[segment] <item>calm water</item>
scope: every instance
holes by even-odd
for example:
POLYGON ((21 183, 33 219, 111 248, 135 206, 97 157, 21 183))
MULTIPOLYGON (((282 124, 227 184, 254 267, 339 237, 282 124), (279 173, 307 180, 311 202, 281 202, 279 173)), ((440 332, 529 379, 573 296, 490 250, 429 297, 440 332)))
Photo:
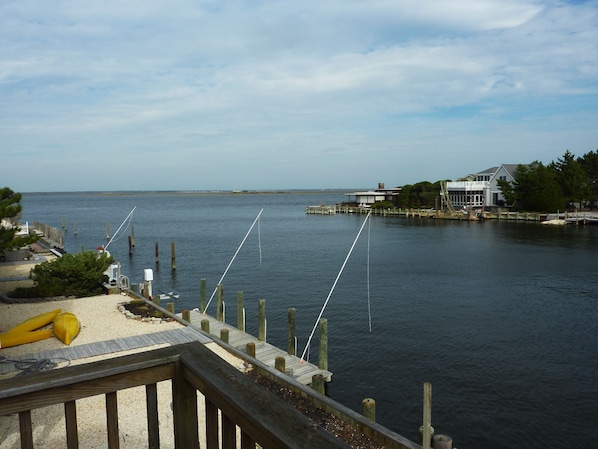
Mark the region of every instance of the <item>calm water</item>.
MULTIPOLYGON (((377 422, 416 441, 421 422, 423 382, 433 383, 433 425, 438 433, 450 434, 457 448, 551 448, 594 447, 594 432, 598 427, 598 352, 597 271, 598 227, 547 227, 536 224, 496 222, 464 223, 413 219, 372 217, 357 243, 324 313, 329 323, 329 367, 334 373, 329 395, 359 412, 364 397, 377 399, 377 422), (372 333, 368 324, 368 256, 372 333)), ((67 224, 66 246, 69 253, 106 244, 106 222, 112 234, 135 205, 133 224, 136 244, 134 255, 129 259, 127 238, 132 228, 124 228, 109 249, 133 282, 141 282, 144 268, 154 268, 154 292, 174 290, 180 294, 176 311, 199 306, 199 280, 206 277, 209 297, 260 210, 264 209, 259 221, 243 245, 224 280, 228 322, 236 323, 236 291, 244 291, 248 331, 257 334, 257 299, 266 298, 269 342, 285 349, 287 308, 296 307, 300 353, 305 347, 306 341, 364 219, 364 215, 306 216, 304 206, 342 202, 345 196, 337 191, 318 194, 263 194, 249 195, 205 194, 24 194, 24 220, 39 221, 57 227, 67 224), (170 268, 170 242, 176 243, 177 269, 175 274, 170 268), (154 243, 159 243, 162 264, 155 266, 154 243)), ((317 340, 311 343, 312 361, 317 360, 317 340)), ((215 300, 208 312, 214 314, 215 300)))

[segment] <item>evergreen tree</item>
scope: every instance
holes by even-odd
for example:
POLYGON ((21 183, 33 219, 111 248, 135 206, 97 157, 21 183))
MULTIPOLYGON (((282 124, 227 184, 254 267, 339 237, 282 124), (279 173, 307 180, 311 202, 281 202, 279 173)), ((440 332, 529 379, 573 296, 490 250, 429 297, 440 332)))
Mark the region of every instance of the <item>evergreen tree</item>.
POLYGON ((26 236, 15 237, 20 230, 17 220, 22 210, 21 202, 22 194, 13 192, 9 187, 0 188, 0 255, 9 250, 25 246, 38 240, 37 236, 33 234, 26 236))

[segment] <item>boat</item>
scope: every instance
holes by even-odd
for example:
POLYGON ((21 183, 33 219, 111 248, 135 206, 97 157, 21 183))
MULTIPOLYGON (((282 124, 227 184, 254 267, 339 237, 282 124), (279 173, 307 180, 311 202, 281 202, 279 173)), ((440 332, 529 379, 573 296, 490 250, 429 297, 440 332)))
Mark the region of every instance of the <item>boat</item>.
POLYGON ((19 333, 33 331, 39 329, 44 326, 49 325, 61 311, 61 309, 57 309, 32 317, 13 327, 6 331, 5 334, 19 333))
POLYGON ((5 348, 34 342, 42 340, 48 338, 52 336, 52 330, 48 329, 43 329, 41 330, 28 331, 16 332, 9 332, 0 334, 0 348, 5 348))
POLYGON ((53 331, 55 336, 68 346, 76 338, 80 330, 80 324, 78 318, 73 314, 69 312, 62 312, 55 317, 53 323, 53 331))

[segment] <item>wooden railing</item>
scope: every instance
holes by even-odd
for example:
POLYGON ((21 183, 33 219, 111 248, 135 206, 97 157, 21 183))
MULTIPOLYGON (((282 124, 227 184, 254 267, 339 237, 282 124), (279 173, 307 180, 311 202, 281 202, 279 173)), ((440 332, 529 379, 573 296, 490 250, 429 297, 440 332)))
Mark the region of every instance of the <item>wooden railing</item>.
MULTIPOLYGON (((345 448, 350 447, 317 425, 282 399, 266 390, 247 375, 239 371, 202 344, 195 342, 39 373, 34 376, 17 376, 0 382, 0 416, 18 414, 22 448, 34 448, 32 410, 57 404, 64 403, 66 440, 68 449, 79 447, 79 427, 84 428, 85 423, 77 423, 76 401, 90 396, 105 395, 108 448, 119 448, 117 391, 145 385, 146 395, 148 440, 147 448, 160 448, 157 383, 170 380, 172 384, 172 401, 175 447, 183 449, 199 448, 199 431, 205 432, 206 449, 227 448, 255 448, 257 442, 261 448, 345 448), (197 392, 205 396, 205 428, 199 429, 197 392)), ((325 407, 332 409, 373 438, 393 448, 415 449, 420 447, 374 423, 369 424, 366 419, 325 398, 325 407)), ((293 388, 305 388, 304 395, 311 396, 307 387, 294 384, 293 388)))

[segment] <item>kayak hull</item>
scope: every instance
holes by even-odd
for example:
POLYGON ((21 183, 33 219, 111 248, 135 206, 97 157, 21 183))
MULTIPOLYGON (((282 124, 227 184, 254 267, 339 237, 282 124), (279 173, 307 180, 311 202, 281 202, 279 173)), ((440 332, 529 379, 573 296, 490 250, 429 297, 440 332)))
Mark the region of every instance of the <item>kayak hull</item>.
POLYGON ((33 331, 50 324, 54 321, 55 317, 61 312, 61 309, 55 309, 55 310, 38 315, 24 321, 18 325, 11 328, 4 334, 19 333, 33 331))
POLYGON ((55 336, 65 344, 68 345, 76 338, 80 330, 80 324, 78 318, 73 314, 69 312, 63 312, 56 315, 53 322, 53 331, 55 336))
POLYGON ((4 348, 11 347, 34 342, 49 338, 53 335, 52 330, 48 329, 33 331, 13 332, 9 332, 0 334, 0 348, 4 348))

